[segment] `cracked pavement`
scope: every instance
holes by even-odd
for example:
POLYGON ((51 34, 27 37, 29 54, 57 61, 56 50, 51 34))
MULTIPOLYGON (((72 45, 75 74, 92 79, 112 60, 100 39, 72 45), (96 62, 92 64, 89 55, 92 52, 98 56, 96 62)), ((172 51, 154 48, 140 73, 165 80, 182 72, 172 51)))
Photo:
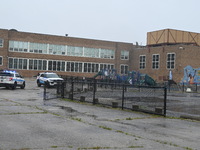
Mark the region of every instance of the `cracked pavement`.
POLYGON ((197 150, 200 146, 199 142, 200 138, 200 122, 190 120, 175 118, 166 118, 158 116, 136 112, 97 106, 91 104, 68 101, 64 101, 60 99, 56 99, 45 101, 43 101, 43 88, 36 85, 35 79, 31 78, 26 79, 27 85, 25 89, 8 90, 0 87, 0 150, 10 150, 39 149, 43 150, 56 149, 69 149, 73 150, 90 149, 120 149, 127 150, 131 149, 144 150, 154 149, 173 150, 197 150))

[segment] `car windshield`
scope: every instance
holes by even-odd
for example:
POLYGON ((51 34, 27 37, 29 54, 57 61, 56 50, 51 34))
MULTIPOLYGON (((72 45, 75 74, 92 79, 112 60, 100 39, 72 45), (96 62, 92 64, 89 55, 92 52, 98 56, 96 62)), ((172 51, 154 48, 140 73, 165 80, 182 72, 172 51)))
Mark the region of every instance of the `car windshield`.
POLYGON ((45 74, 44 77, 51 78, 58 78, 60 77, 56 74, 45 74))

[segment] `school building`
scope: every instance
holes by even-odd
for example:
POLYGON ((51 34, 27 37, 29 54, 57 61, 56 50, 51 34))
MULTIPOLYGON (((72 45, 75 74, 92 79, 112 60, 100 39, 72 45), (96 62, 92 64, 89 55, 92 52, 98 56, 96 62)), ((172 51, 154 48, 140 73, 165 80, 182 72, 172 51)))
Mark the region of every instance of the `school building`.
POLYGON ((150 32, 147 33, 147 46, 140 46, 129 43, 99 40, 79 38, 64 36, 60 36, 43 34, 23 32, 12 29, 9 30, 5 29, 0 29, 0 69, 16 70, 25 77, 31 77, 36 75, 40 72, 55 72, 60 75, 87 77, 93 77, 102 69, 116 69, 118 74, 128 74, 128 72, 133 70, 148 74, 158 82, 162 82, 168 80, 169 71, 172 71, 174 81, 179 82, 183 76, 183 68, 188 65, 198 68, 200 64, 199 62, 200 50, 200 34, 191 32, 168 29, 150 32))

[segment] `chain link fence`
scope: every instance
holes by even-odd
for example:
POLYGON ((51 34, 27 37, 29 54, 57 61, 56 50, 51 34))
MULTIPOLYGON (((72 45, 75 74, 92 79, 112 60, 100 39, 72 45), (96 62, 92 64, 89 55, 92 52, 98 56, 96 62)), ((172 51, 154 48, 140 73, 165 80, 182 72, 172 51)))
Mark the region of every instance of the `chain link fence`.
POLYGON ((92 79, 88 80, 84 80, 69 78, 63 82, 58 83, 56 87, 48 88, 44 85, 44 100, 48 100, 58 98, 64 98, 84 102, 88 102, 94 104, 100 104, 106 106, 124 109, 129 109, 131 110, 157 114, 165 116, 179 117, 184 116, 196 116, 200 117, 200 92, 199 85, 175 85, 148 87, 150 86, 135 86, 128 84, 120 83, 113 81, 106 82, 102 82, 102 80, 96 80, 92 79))
POLYGON ((110 81, 105 83, 100 80, 80 80, 72 78, 68 78, 63 83, 58 83, 56 87, 52 88, 48 88, 44 85, 44 100, 56 98, 65 98, 79 101, 83 102, 87 102, 95 104, 99 104, 116 108, 126 109, 130 109, 136 111, 140 111, 145 112, 162 115, 166 116, 166 97, 167 91, 165 87, 157 87, 137 86, 133 86, 129 84, 119 83, 114 81, 110 81))

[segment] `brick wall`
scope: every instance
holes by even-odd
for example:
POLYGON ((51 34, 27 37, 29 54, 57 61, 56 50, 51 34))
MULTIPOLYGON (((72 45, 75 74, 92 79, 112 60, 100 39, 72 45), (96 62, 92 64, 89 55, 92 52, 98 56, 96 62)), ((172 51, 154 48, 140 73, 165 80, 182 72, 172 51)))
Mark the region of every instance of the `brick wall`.
MULTIPOLYGON (((0 51, 0 55, 4 55, 4 65, 0 67, 3 69, 7 69, 8 64, 6 63, 8 62, 7 57, 27 58, 42 59, 58 60, 73 61, 87 62, 102 63, 110 63, 115 65, 115 70, 116 68, 119 74, 120 71, 120 64, 125 64, 129 65, 130 63, 130 59, 125 61, 120 59, 121 51, 122 50, 127 50, 131 52, 133 49, 133 44, 131 43, 116 42, 108 41, 96 40, 79 38, 60 36, 41 34, 34 33, 22 32, 7 30, 1 30, 0 28, 0 38, 4 38, 4 46, 3 50, 0 51), (16 52, 9 52, 8 49, 8 44, 9 40, 18 41, 22 41, 40 43, 56 44, 61 45, 66 45, 71 46, 95 48, 110 49, 115 50, 115 59, 110 59, 92 58, 84 57, 64 56, 58 55, 40 54, 16 52)), ((59 72, 59 74, 64 75, 80 76, 91 77, 95 75, 92 73, 86 73, 64 72, 59 72)), ((26 76, 30 77, 38 73, 38 71, 30 70, 29 71, 23 70, 19 70, 19 72, 26 76)))
POLYGON ((194 68, 199 68, 200 66, 199 60, 200 52, 200 48, 199 46, 187 45, 180 44, 176 45, 166 46, 150 47, 140 48, 135 49, 132 55, 133 60, 132 63, 134 63, 134 70, 140 71, 141 73, 145 73, 149 75, 159 82, 162 82, 167 79, 167 78, 169 74, 169 69, 167 69, 167 53, 175 53, 176 55, 175 63, 175 67, 172 71, 173 75, 173 80, 177 82, 181 81, 184 75, 184 71, 183 70, 187 65, 191 65, 194 68), (160 56, 160 64, 159 69, 152 69, 152 55, 155 54, 159 54, 160 56), (144 69, 139 69, 139 56, 141 55, 146 55, 146 68, 144 69))

